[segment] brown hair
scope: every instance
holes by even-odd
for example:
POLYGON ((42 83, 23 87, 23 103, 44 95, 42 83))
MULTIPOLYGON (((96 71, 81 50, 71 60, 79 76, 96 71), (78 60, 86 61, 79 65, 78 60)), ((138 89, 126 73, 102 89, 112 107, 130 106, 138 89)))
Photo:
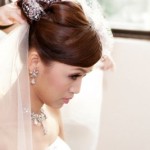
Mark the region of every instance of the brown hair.
MULTIPOLYGON (((55 2, 48 6, 43 5, 46 14, 41 17, 39 21, 33 21, 31 22, 28 17, 28 22, 30 23, 29 40, 29 48, 35 47, 44 63, 48 64, 52 61, 57 61, 66 64, 76 66, 85 67, 89 67, 93 65, 101 58, 102 52, 102 48, 99 36, 95 30, 87 19, 82 9, 81 5, 75 2, 69 1, 62 1, 58 2, 55 2)), ((17 5, 21 6, 21 1, 19 1, 17 5)))

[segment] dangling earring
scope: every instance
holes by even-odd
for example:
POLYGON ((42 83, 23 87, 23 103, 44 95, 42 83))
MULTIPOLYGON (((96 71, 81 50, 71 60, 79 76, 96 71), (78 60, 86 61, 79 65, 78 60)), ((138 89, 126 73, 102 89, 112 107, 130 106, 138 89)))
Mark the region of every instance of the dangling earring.
POLYGON ((36 69, 32 70, 34 71, 30 71, 29 76, 30 74, 31 81, 29 82, 33 85, 36 84, 36 80, 35 79, 37 78, 39 71, 36 69))

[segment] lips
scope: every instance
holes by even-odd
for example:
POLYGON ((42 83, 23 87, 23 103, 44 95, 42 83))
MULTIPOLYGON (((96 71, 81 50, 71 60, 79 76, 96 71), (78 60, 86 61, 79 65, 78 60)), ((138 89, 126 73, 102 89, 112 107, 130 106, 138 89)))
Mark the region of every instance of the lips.
POLYGON ((63 101, 65 104, 68 104, 70 100, 71 99, 73 98, 64 98, 63 101))
POLYGON ((67 104, 69 103, 69 99, 63 99, 63 101, 66 105, 67 104))

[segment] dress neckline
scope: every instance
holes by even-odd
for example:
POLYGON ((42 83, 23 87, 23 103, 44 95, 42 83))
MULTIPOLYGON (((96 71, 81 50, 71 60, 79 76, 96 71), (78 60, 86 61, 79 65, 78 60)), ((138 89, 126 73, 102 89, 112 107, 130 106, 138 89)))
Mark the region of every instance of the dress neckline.
POLYGON ((61 149, 66 150, 71 150, 69 146, 65 143, 65 141, 58 136, 54 141, 53 143, 48 146, 46 150, 63 150, 61 149))

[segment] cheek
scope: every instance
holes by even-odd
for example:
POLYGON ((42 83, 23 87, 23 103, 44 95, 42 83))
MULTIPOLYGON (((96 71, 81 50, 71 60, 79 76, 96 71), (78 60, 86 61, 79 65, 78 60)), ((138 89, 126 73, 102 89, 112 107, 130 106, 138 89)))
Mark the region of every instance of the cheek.
POLYGON ((48 75, 45 77, 45 82, 47 85, 47 87, 45 88, 49 89, 50 92, 57 93, 59 96, 59 92, 60 94, 64 92, 65 92, 69 89, 70 83, 67 77, 61 74, 53 73, 49 74, 50 75, 46 74, 48 75))
POLYGON ((61 81, 60 78, 50 78, 48 81, 49 84, 51 88, 57 92, 64 89, 65 85, 65 84, 62 79, 61 81))

